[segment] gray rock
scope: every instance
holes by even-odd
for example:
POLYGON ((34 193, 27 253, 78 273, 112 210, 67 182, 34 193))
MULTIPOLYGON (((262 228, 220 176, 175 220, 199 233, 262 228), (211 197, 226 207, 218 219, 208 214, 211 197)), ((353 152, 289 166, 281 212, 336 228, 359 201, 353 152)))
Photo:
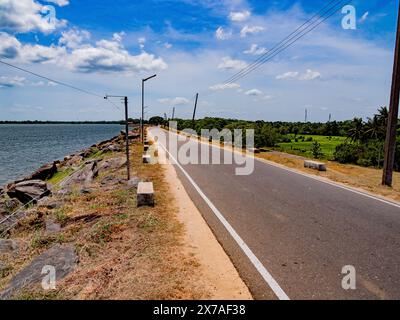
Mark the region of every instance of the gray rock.
POLYGON ((111 186, 116 185, 122 183, 122 180, 118 178, 111 176, 107 176, 101 181, 101 185, 104 186, 111 186))
POLYGON ((2 199, 4 200, 0 200, 0 214, 6 215, 11 213, 21 206, 22 204, 19 200, 15 199, 2 199))
POLYGON ((72 185, 77 184, 83 184, 86 186, 90 184, 93 180, 96 176, 97 177, 99 172, 98 167, 98 160, 93 160, 95 161, 91 161, 87 164, 85 166, 82 170, 79 170, 74 173, 67 179, 61 183, 60 182, 60 187, 65 190, 68 190, 72 185))
POLYGON ((118 169, 125 165, 126 163, 126 159, 124 158, 114 158, 103 161, 99 166, 99 171, 107 170, 111 170, 118 169))
POLYGON ((14 184, 9 187, 7 193, 10 198, 15 198, 25 204, 29 202, 37 203, 37 199, 38 200, 42 198, 51 194, 50 190, 47 188, 47 184, 43 181, 39 180, 30 180, 14 184))
POLYGON ((54 220, 50 219, 48 220, 46 220, 45 227, 46 233, 49 234, 57 233, 61 231, 61 225, 55 222, 54 220))
POLYGON ((50 198, 45 198, 38 201, 38 207, 41 208, 46 208, 50 210, 57 209, 61 207, 62 207, 63 203, 54 199, 50 198))
POLYGON ((142 182, 140 178, 136 177, 133 177, 133 178, 129 180, 127 184, 129 188, 133 188, 137 189, 140 182, 142 182))
POLYGON ((115 144, 113 144, 109 146, 105 149, 105 151, 116 152, 121 152, 122 150, 123 149, 119 146, 115 144))
POLYGON ((43 267, 48 266, 54 267, 56 272, 56 282, 64 278, 74 270, 78 261, 78 258, 75 252, 74 246, 70 245, 56 245, 39 256, 35 258, 32 262, 15 276, 11 281, 7 289, 0 294, 0 299, 4 300, 9 298, 20 290, 27 286, 41 283, 45 275, 42 274, 43 267))
POLYGON ((0 239, 0 253, 11 253, 19 250, 19 243, 13 240, 7 239, 0 239))
MULTIPOLYGON (((40 180, 44 181, 53 177, 56 172, 57 174, 57 167, 56 162, 51 163, 53 164, 47 164, 43 166, 40 168, 30 176, 29 176, 22 180, 23 181, 34 180, 40 180)), ((22 182, 21 181, 17 181, 20 182, 22 182)))

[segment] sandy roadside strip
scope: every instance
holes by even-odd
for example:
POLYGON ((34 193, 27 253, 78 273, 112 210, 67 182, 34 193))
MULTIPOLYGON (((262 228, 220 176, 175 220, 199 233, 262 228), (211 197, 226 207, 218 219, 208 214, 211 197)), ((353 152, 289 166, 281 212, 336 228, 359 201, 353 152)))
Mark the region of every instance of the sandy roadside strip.
MULTIPOLYGON (((211 300, 253 300, 252 296, 233 264, 219 243, 199 211, 190 198, 178 177, 175 168, 171 163, 163 166, 165 169, 165 175, 178 208, 177 216, 180 222, 184 225, 185 231, 184 239, 186 251, 197 258, 200 265, 203 281, 202 285, 205 290, 209 292, 211 300)), ((158 148, 159 155, 166 152, 161 148, 158 148)), ((149 130, 149 137, 151 140, 151 133, 149 130)))

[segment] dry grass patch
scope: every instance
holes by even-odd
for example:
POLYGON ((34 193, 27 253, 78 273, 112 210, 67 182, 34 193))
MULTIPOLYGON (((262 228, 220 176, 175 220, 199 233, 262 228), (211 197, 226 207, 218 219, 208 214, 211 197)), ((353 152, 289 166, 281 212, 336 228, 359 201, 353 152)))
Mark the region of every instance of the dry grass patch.
POLYGON ((262 153, 256 156, 264 159, 270 161, 314 175, 324 177, 337 182, 345 184, 352 187, 363 189, 369 192, 390 198, 397 201, 400 201, 400 173, 394 173, 394 187, 392 188, 385 187, 381 185, 382 175, 382 170, 372 168, 368 168, 352 165, 346 165, 333 162, 328 162, 328 172, 320 172, 310 169, 304 168, 304 160, 294 158, 290 155, 269 153, 262 153))
POLYGON ((139 176, 142 180, 154 182, 156 206, 136 208, 136 190, 127 188, 125 183, 107 186, 101 184, 102 178, 109 176, 122 180, 125 176, 125 167, 101 173, 92 185, 90 194, 81 194, 77 191, 65 199, 63 207, 56 209, 33 209, 35 212, 22 221, 10 237, 23 239, 26 245, 14 260, 12 256, 7 257, 7 263, 11 265, 7 275, 0 280, 0 290, 5 288, 8 281, 34 258, 56 243, 67 243, 74 244, 79 258, 79 263, 75 271, 57 284, 57 291, 42 292, 40 288, 29 288, 20 293, 13 298, 32 299, 194 299, 207 298, 208 294, 198 284, 201 276, 198 271, 199 265, 195 258, 183 252, 183 227, 178 221, 175 215, 176 209, 172 201, 164 175, 162 167, 158 165, 142 165, 141 151, 144 147, 140 144, 134 144, 131 148, 132 174, 139 176), (45 231, 45 221, 50 218, 63 226, 61 232, 49 235, 45 231))

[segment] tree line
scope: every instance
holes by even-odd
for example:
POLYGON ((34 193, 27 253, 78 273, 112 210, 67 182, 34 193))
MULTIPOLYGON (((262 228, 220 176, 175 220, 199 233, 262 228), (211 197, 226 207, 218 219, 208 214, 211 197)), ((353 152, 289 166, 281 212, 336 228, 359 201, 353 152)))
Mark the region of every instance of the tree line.
MULTIPOLYGON (((304 135, 314 135, 332 137, 337 136, 346 138, 345 142, 337 146, 335 151, 333 160, 343 163, 350 163, 365 166, 383 167, 384 147, 388 117, 388 107, 381 107, 374 116, 366 121, 360 118, 354 118, 353 120, 339 121, 332 121, 325 123, 280 122, 252 121, 208 117, 194 121, 185 119, 173 119, 177 122, 178 130, 193 129, 200 135, 202 129, 216 129, 220 131, 224 129, 234 130, 235 129, 242 129, 244 133, 246 129, 255 129, 255 145, 258 149, 266 147, 271 148, 277 147, 281 142, 291 142, 292 139, 304 135)), ((399 122, 397 138, 395 169, 400 172, 400 122, 399 122)), ((160 117, 153 117, 148 122, 153 125, 164 125, 168 126, 168 121, 160 117)), ((315 158, 321 157, 320 147, 318 142, 314 142, 312 152, 315 158)), ((245 137, 243 137, 243 142, 245 146, 245 137)))

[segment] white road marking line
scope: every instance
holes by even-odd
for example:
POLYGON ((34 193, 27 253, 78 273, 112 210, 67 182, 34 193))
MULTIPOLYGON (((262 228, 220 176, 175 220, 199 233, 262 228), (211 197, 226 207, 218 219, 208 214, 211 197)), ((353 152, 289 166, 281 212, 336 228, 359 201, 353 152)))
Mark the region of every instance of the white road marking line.
POLYGON ((164 145, 160 143, 161 147, 165 150, 171 158, 184 174, 199 194, 207 204, 226 229, 242 250, 275 294, 280 300, 290 300, 289 298, 273 277, 263 265, 255 255, 244 241, 238 234, 221 213, 204 193, 191 177, 185 170, 171 154, 164 145))

